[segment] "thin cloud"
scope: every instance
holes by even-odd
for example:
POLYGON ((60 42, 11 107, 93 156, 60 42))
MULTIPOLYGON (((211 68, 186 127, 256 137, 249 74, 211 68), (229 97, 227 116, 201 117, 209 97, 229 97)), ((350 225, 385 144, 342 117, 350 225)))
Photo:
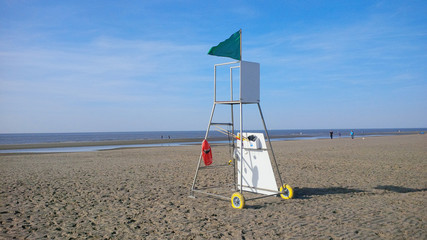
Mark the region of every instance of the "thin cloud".
MULTIPOLYGON (((252 48, 246 52, 246 56, 261 59, 265 65, 275 68, 277 75, 287 75, 292 79, 293 72, 299 72, 305 68, 305 74, 300 74, 301 80, 307 80, 315 78, 321 81, 339 81, 351 83, 369 84, 382 82, 384 80, 371 81, 381 75, 385 78, 392 78, 396 75, 400 75, 409 67, 414 71, 420 72, 424 71, 418 59, 425 59, 426 45, 420 43, 426 40, 425 36, 426 31, 422 29, 415 30, 411 28, 396 28, 393 21, 387 24, 377 19, 377 23, 369 21, 350 25, 344 25, 316 32, 297 33, 284 37, 287 33, 280 31, 257 37, 254 41, 265 43, 261 48, 252 48), (344 78, 339 78, 340 74, 344 78)), ((268 73, 274 79, 278 78, 273 73, 268 73)))

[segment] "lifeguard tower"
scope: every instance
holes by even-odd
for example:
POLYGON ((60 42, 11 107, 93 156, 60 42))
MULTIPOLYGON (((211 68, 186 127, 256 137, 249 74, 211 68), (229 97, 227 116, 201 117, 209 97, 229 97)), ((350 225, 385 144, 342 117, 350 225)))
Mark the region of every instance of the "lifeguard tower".
MULTIPOLYGON (((218 189, 231 188, 235 191, 231 196, 232 208, 242 209, 245 205, 245 201, 271 196, 276 196, 280 195, 283 199, 289 199, 293 197, 293 191, 291 187, 283 182, 269 136, 260 105, 260 64, 255 62, 241 61, 241 30, 234 34, 228 39, 220 43, 216 48, 221 47, 221 44, 234 44, 238 42, 238 49, 232 45, 232 57, 228 52, 224 53, 226 57, 231 57, 239 61, 217 64, 214 65, 214 100, 209 122, 205 136, 205 140, 209 140, 211 127, 215 127, 221 132, 229 136, 230 159, 229 164, 210 166, 202 166, 203 151, 201 151, 190 193, 190 197, 195 197, 195 194, 200 194, 230 200, 230 196, 218 189), (201 168, 205 171, 216 169, 220 167, 232 168, 232 180, 230 184, 223 181, 217 181, 221 186, 210 186, 207 182, 203 182, 203 186, 199 186, 198 182, 201 168), (264 132, 245 132, 243 121, 243 105, 257 105, 261 121, 264 128, 264 132), (218 68, 229 68, 229 83, 230 93, 228 99, 219 99, 217 90, 218 78, 217 74, 218 68), (230 106, 230 117, 228 122, 213 122, 216 109, 220 105, 230 106), (235 121, 235 106, 239 107, 238 122, 235 121), (248 192, 253 197, 245 199, 243 192, 248 192), (239 128, 236 135, 235 123, 238 123, 239 128), (276 186, 279 181, 280 187, 276 186), (234 52, 239 50, 240 54, 234 52)), ((225 56, 220 54, 211 54, 213 47, 209 53, 210 55, 225 56)), ((216 159, 214 156, 214 162, 221 161, 216 159)), ((210 175, 203 174, 203 178, 210 175)))

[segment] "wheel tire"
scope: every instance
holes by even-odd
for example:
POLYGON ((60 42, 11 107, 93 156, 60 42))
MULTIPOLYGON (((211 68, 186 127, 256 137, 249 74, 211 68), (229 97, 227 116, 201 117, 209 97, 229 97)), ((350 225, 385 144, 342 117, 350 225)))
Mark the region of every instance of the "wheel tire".
POLYGON ((231 203, 233 208, 238 209, 242 209, 244 207, 245 203, 245 202, 244 198, 242 194, 238 192, 237 192, 233 194, 231 198, 231 203))
POLYGON ((289 199, 293 198, 294 193, 292 187, 286 184, 285 184, 280 188, 279 192, 281 192, 280 196, 284 199, 289 199))

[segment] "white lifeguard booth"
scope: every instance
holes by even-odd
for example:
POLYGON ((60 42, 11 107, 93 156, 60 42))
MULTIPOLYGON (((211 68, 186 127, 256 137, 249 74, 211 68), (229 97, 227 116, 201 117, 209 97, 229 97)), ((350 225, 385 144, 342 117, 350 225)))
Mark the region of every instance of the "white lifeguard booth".
MULTIPOLYGON (((293 197, 293 189, 288 185, 284 184, 279 170, 263 115, 260 104, 260 64, 255 62, 243 61, 236 61, 232 62, 224 63, 214 65, 214 100, 209 122, 205 136, 205 140, 209 140, 209 134, 212 126, 216 127, 222 132, 231 136, 232 141, 229 141, 230 152, 231 154, 229 164, 219 164, 215 166, 202 166, 202 151, 200 155, 190 193, 190 197, 195 197, 195 194, 202 194, 229 200, 230 196, 226 196, 220 191, 213 191, 213 189, 222 188, 231 186, 235 191, 231 197, 231 201, 233 208, 242 209, 245 205, 245 201, 268 196, 276 196, 280 195, 283 199, 289 199, 293 197), (217 182, 222 186, 210 186, 208 180, 199 185, 199 178, 200 170, 216 169, 219 167, 233 168, 233 179, 229 185, 222 181, 217 182), (243 125, 243 106, 251 104, 257 105, 261 121, 264 128, 264 133, 260 132, 245 132, 243 125), (229 68, 229 84, 230 92, 228 99, 217 99, 217 83, 218 85, 217 72, 218 68, 229 68), (230 106, 230 121, 224 122, 213 122, 216 107, 220 105, 230 106), (234 106, 239 106, 238 131, 235 128, 234 106), (263 196, 244 199, 243 192, 248 192, 252 195, 259 194, 263 196), (228 127, 229 131, 223 128, 218 126, 228 127)), ((215 152, 213 152, 214 162, 222 161, 215 158, 215 152)), ((203 176, 215 177, 215 175, 203 174, 203 176)))

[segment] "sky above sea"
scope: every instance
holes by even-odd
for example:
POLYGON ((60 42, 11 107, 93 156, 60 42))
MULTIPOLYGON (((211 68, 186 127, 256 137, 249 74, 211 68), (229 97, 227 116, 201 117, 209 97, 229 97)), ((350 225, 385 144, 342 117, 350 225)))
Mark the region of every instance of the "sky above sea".
MULTIPOLYGON (((213 65, 234 60, 207 55, 210 48, 242 28, 243 60, 258 62, 261 67, 261 107, 269 129, 408 128, 426 127, 427 119, 427 30, 427 1, 287 1, 82 1, 54 1, 0 0, 0 133, 63 132, 175 131, 206 130, 213 102, 213 65)), ((257 106, 244 106, 244 126, 251 129, 262 129, 257 106)), ((218 109, 217 120, 222 122, 229 113, 228 109, 218 109)))

